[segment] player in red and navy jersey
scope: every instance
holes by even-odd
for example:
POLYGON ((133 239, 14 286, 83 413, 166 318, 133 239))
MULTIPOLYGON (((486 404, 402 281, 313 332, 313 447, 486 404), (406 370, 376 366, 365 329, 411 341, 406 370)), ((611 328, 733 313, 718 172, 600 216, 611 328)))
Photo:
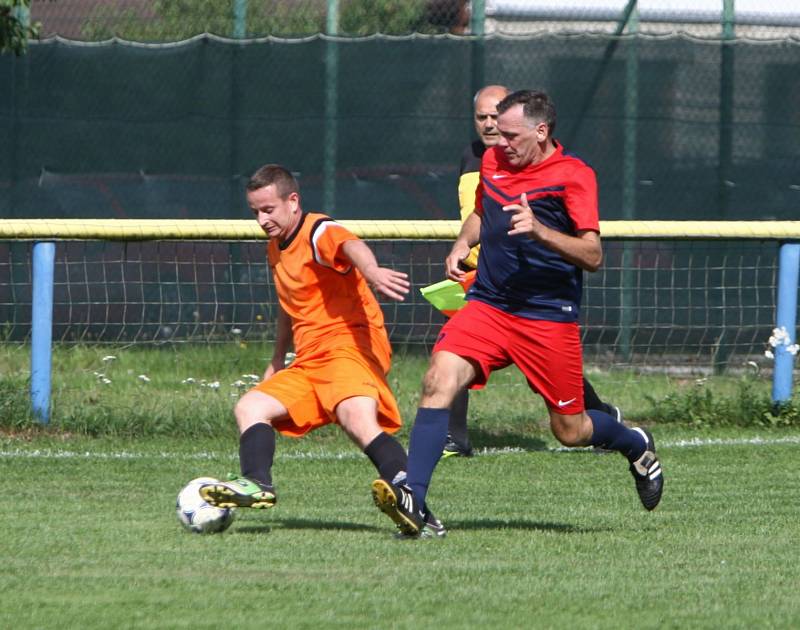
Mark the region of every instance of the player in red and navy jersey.
MULTIPOLYGON (((480 167, 482 158, 487 149, 497 145, 501 138, 497 125, 497 104, 511 92, 503 85, 487 85, 476 93, 473 100, 474 110, 473 122, 479 139, 475 140, 463 151, 460 163, 458 186, 459 209, 462 223, 474 212, 476 201, 476 191, 480 183, 480 167)), ((468 402, 468 389, 464 389, 457 394, 451 405, 447 440, 443 452, 443 457, 460 456, 470 456, 472 451, 467 428, 468 402)), ((599 409, 615 417, 618 422, 622 422, 622 412, 618 407, 602 401, 589 381, 583 377, 584 403, 587 409, 599 409)), ((470 283, 477 265, 480 247, 476 245, 459 265, 467 273, 465 285, 470 283)))
POLYGON ((663 476, 651 433, 639 428, 628 428, 604 411, 584 409, 581 344, 578 323, 583 271, 595 272, 603 261, 599 228, 596 175, 586 163, 565 151, 552 137, 556 121, 556 110, 546 93, 524 90, 507 95, 497 106, 500 142, 483 155, 475 211, 465 222, 445 263, 448 277, 457 282, 465 275, 460 266, 474 244, 481 243, 476 279, 467 296, 468 303, 445 324, 434 347, 415 422, 410 435, 407 484, 398 485, 382 478, 373 482, 373 499, 406 536, 418 534, 424 525, 422 509, 433 472, 442 454, 447 435, 449 409, 455 395, 462 387, 483 388, 491 372, 515 364, 548 406, 552 434, 565 446, 593 446, 618 451, 628 459, 639 497, 646 510, 657 507, 663 490, 663 476))

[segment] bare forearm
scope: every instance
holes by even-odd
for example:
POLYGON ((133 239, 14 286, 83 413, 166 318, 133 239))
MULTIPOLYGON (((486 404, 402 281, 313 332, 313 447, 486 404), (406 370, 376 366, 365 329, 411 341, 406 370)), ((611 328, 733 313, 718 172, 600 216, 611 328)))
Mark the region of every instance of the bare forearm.
POLYGON ((565 234, 545 226, 540 226, 544 229, 538 230, 534 238, 550 249, 554 251, 567 261, 586 271, 593 272, 597 271, 602 263, 603 256, 601 243, 598 235, 594 232, 587 232, 577 236, 565 234))
POLYGON ((278 315, 276 325, 276 338, 273 357, 273 361, 279 359, 282 361, 285 354, 292 346, 292 336, 291 319, 285 311, 278 305, 278 315))
POLYGON ((479 243, 481 222, 481 216, 473 212, 467 217, 462 226, 456 240, 456 243, 463 244, 469 248, 473 247, 479 243))
POLYGON ((349 240, 342 244, 342 250, 352 263, 361 273, 373 290, 385 296, 395 300, 402 301, 409 290, 410 285, 407 274, 379 266, 373 252, 362 240, 349 240))
POLYGON ((353 264, 369 282, 379 266, 373 253, 369 247, 361 240, 349 240, 342 245, 342 249, 353 264))
POLYGON ((276 321, 276 340, 274 346, 272 359, 265 369, 262 379, 267 380, 285 367, 285 359, 287 351, 291 348, 292 342, 291 319, 286 313, 280 305, 278 305, 278 315, 276 321))

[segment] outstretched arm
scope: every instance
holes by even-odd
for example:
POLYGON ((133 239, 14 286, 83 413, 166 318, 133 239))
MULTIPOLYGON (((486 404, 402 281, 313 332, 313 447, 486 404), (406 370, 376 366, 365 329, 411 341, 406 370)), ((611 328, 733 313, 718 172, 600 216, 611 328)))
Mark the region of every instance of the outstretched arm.
POLYGON ((519 204, 513 204, 502 207, 504 211, 511 213, 509 236, 525 234, 561 255, 564 259, 589 272, 597 271, 602 263, 602 247, 599 234, 592 230, 586 230, 578 231, 577 236, 568 235, 548 227, 537 220, 527 201, 527 197, 523 193, 519 204))
POLYGON ((347 257, 366 279, 371 288, 385 296, 398 301, 403 301, 405 296, 409 291, 410 285, 407 274, 379 266, 371 249, 361 240, 356 239, 347 241, 342 244, 342 250, 347 257))

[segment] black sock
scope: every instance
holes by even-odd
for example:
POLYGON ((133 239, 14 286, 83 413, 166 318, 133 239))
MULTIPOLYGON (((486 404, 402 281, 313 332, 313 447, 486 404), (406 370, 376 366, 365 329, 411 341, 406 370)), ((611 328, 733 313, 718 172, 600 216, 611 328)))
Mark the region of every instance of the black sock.
POLYGON ((365 447, 364 452, 369 458, 377 470, 381 478, 389 481, 393 481, 399 472, 407 470, 407 456, 406 452, 398 441, 394 437, 384 432, 382 432, 365 447))
POLYGON ((465 388, 456 394, 451 405, 448 426, 448 432, 452 440, 457 444, 466 450, 470 450, 470 445, 467 428, 467 421, 469 397, 468 394, 469 390, 465 388))
POLYGON ((583 378, 584 398, 584 405, 585 409, 600 410, 606 412, 608 405, 602 402, 590 382, 585 377, 583 378))
POLYGON ((262 423, 257 423, 246 430, 240 436, 239 454, 241 475, 263 484, 272 485, 271 471, 276 445, 275 432, 272 426, 262 423))

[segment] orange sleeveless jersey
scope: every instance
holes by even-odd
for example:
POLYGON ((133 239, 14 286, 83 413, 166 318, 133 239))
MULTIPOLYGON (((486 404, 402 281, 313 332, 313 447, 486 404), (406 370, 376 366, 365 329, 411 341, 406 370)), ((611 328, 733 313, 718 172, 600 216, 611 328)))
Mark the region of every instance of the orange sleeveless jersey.
POLYGON ((356 396, 366 396, 376 400, 378 424, 389 433, 397 431, 401 425, 400 412, 386 379, 391 363, 391 349, 385 329, 382 311, 362 275, 342 252, 342 243, 358 237, 325 215, 306 213, 296 231, 285 243, 270 242, 267 248, 268 258, 281 306, 291 318, 296 357, 290 366, 257 385, 255 389, 274 397, 286 407, 290 417, 273 421, 274 428, 286 436, 299 437, 321 426, 336 421, 336 408, 342 400, 356 396))
POLYGON ((304 213, 297 231, 280 245, 277 241, 270 241, 267 247, 268 260, 281 306, 291 318, 295 351, 298 357, 345 346, 355 346, 371 352, 379 361, 386 372, 390 366, 391 349, 384 326, 384 318, 380 307, 362 275, 341 250, 342 243, 359 238, 328 216, 317 213, 304 213))

